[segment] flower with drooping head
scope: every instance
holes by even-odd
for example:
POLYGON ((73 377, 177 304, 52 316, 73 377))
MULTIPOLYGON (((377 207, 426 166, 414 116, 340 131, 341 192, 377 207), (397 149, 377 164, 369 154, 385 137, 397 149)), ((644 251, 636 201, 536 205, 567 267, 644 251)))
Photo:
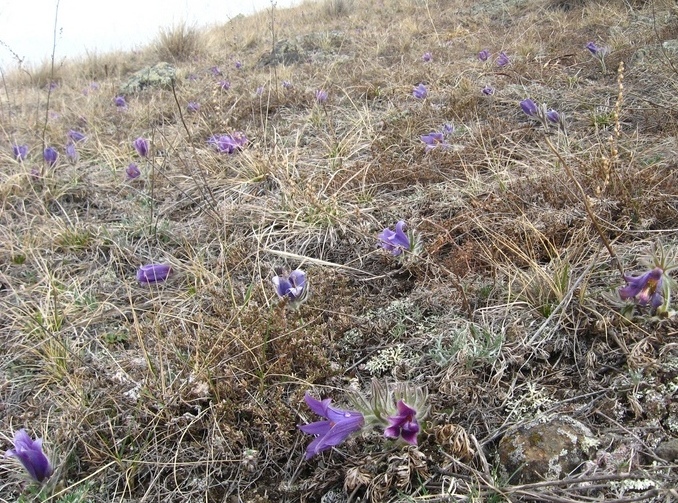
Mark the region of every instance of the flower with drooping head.
POLYGON ((410 250, 411 244, 410 238, 408 236, 404 231, 406 224, 403 220, 397 222, 394 232, 389 228, 385 228, 378 236, 380 246, 387 251, 389 251, 392 255, 397 256, 401 255, 404 250, 410 250))
POLYGON ((21 161, 25 160, 27 156, 28 152, 28 146, 24 144, 25 145, 21 145, 15 144, 12 147, 12 151, 14 156, 16 160, 21 161))
POLYGON ((499 67, 503 67, 508 65, 510 63, 510 59, 509 58, 504 52, 500 52, 497 58, 496 63, 499 67))
POLYGON ((423 83, 419 83, 413 90, 413 95, 416 99, 420 99, 422 100, 426 98, 428 93, 428 91, 426 87, 423 83))
POLYGON ((495 89, 492 87, 488 85, 486 85, 481 91, 484 95, 489 96, 493 95, 495 93, 495 89))
POLYGON ((78 161, 79 157, 79 155, 76 148, 74 143, 70 142, 66 145, 65 150, 65 152, 67 157, 70 162, 74 163, 78 161))
POLYGON ((445 140, 444 133, 440 132, 432 132, 428 134, 420 136, 421 141, 426 144, 425 151, 428 152, 439 147, 442 149, 449 147, 449 144, 445 140))
POLYGON ((285 299, 292 308, 297 308, 308 298, 309 288, 306 274, 302 269, 297 269, 288 274, 280 273, 272 278, 272 282, 275 287, 276 293, 281 299, 285 299))
POLYGON ((423 54, 422 59, 425 62, 431 62, 432 60, 432 54, 429 52, 427 52, 423 54))
POLYGON ((388 417, 389 426, 384 431, 384 436, 388 438, 401 438, 406 442, 413 445, 417 445, 417 436, 420 430, 418 422, 416 418, 417 410, 409 406, 401 399, 397 403, 397 413, 388 417))
POLYGON ((144 137, 140 137, 133 141, 133 145, 137 152, 141 157, 147 157, 149 149, 148 139, 147 141, 144 137))
POLYGON ((130 163, 126 169, 125 171, 126 177, 129 180, 135 179, 139 177, 141 174, 141 172, 136 163, 130 163))
POLYGON ((122 96, 118 96, 114 98, 114 102, 116 106, 117 107, 121 108, 125 108, 127 107, 127 103, 124 97, 122 96))
POLYGON ((247 144, 248 140, 246 136, 241 132, 236 132, 231 135, 214 135, 208 139, 208 144, 212 146, 217 152, 232 154, 241 149, 247 144))
POLYGON ((351 434, 360 430, 365 424, 363 415, 357 411, 340 409, 330 406, 331 399, 327 398, 321 401, 314 398, 307 392, 304 399, 310 409, 325 420, 297 426, 304 433, 318 436, 307 446, 305 459, 309 459, 313 456, 323 451, 340 444, 351 434))
POLYGON ((664 272, 660 267, 655 268, 639 276, 624 275, 624 279, 627 285, 619 289, 619 294, 622 300, 635 299, 639 305, 644 306, 649 304, 654 310, 662 305, 663 300, 662 293, 662 283, 664 272))
POLYGON ((42 482, 49 478, 53 472, 51 464, 49 460, 43 451, 42 446, 42 439, 39 438, 34 441, 23 428, 14 434, 14 448, 7 451, 5 456, 17 458, 21 463, 32 478, 38 482, 42 482))
POLYGON ((491 54, 489 50, 487 49, 482 49, 477 55, 477 56, 479 60, 484 62, 488 60, 491 54))
POLYGON ((69 130, 67 134, 68 138, 72 141, 74 142, 78 142, 83 140, 86 139, 86 135, 76 130, 69 130))
POLYGON ((315 99, 317 103, 322 104, 326 103, 328 99, 328 94, 325 90, 319 89, 315 91, 315 99))
POLYGON ((219 88, 223 91, 227 91, 230 89, 231 85, 230 81, 226 80, 219 80, 217 84, 219 88))
POLYGON ((151 284, 165 281, 171 272, 171 265, 166 263, 155 263, 153 264, 148 264, 140 267, 136 274, 136 279, 143 284, 151 284))
POLYGON ((525 114, 531 117, 536 117, 538 113, 538 107, 536 103, 531 99, 527 98, 520 102, 520 106, 525 114))
POLYGON ((50 146, 50 147, 45 148, 43 155, 44 160, 47 162, 50 167, 54 167, 56 165, 58 158, 58 153, 56 149, 50 146))

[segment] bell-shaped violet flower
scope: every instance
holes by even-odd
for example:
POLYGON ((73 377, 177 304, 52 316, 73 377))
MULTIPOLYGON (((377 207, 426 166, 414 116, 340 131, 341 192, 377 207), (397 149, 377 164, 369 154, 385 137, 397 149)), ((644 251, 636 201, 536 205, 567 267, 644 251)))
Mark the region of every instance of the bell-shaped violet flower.
POLYGON ((411 243, 409 238, 404 231, 406 224, 404 221, 398 221, 395 227, 396 231, 393 231, 389 228, 385 228, 378 236, 381 247, 395 256, 399 256, 404 250, 410 250, 411 243))
POLYGON ((25 145, 21 145, 15 144, 12 147, 12 151, 14 156, 16 160, 21 161, 25 160, 27 156, 28 152, 28 146, 24 144, 25 145))
POLYGON ((66 145, 65 150, 65 152, 67 157, 70 162, 74 163, 78 161, 79 157, 79 155, 76 148, 74 143, 70 142, 66 145))
POLYGON ((151 284, 165 281, 168 277, 172 269, 170 264, 164 263, 159 263, 157 264, 150 264, 142 266, 139 268, 136 274, 136 279, 143 284, 151 284))
POLYGON ((219 66, 212 66, 209 70, 212 75, 216 77, 217 76, 221 76, 222 74, 221 70, 217 67, 219 66))
POLYGON ((533 100, 528 98, 521 101, 520 106, 524 113, 530 117, 534 117, 538 115, 539 108, 533 100))
POLYGON ((495 93, 495 89, 492 87, 488 85, 486 85, 481 91, 484 95, 489 96, 493 95, 495 93))
POLYGON ((417 412, 414 408, 407 405, 403 400, 399 400, 397 404, 397 413, 388 417, 389 426, 384 430, 384 436, 388 438, 401 438, 406 442, 413 445, 417 445, 417 435, 421 429, 416 418, 417 412))
POLYGON ((328 94, 325 90, 319 89, 315 91, 315 99, 317 103, 322 104, 326 103, 328 98, 328 94))
POLYGON ((116 106, 117 107, 122 108, 126 108, 127 107, 127 103, 124 97, 122 96, 118 96, 114 98, 114 103, 116 106))
POLYGON ((560 114, 555 110, 551 109, 546 112, 546 118, 551 122, 556 124, 560 122, 560 114))
POLYGON ((499 67, 503 67, 508 65, 510 63, 510 59, 509 58, 504 52, 500 52, 497 58, 496 63, 499 67))
POLYGON ((42 439, 39 438, 34 441, 23 428, 14 434, 14 449, 6 450, 6 456, 17 458, 35 481, 42 482, 51 476, 53 470, 49 460, 43 451, 42 446, 42 439))
POLYGON ((311 423, 304 425, 298 425, 298 428, 305 433, 318 436, 307 446, 305 459, 308 459, 317 454, 341 443, 351 434, 358 431, 364 426, 365 422, 363 415, 357 411, 340 409, 330 406, 331 400, 328 398, 321 401, 314 398, 307 392, 304 399, 311 410, 326 420, 311 423))
POLYGON ((218 152, 232 154, 238 150, 240 150, 247 144, 248 140, 246 136, 241 132, 236 132, 232 134, 220 135, 214 135, 208 139, 208 144, 215 148, 218 152))
POLYGON ((639 305, 645 306, 649 304, 652 308, 656 309, 663 303, 662 290, 662 284, 664 272, 661 268, 657 267, 639 276, 624 275, 624 279, 628 285, 619 289, 619 294, 622 300, 635 299, 639 305))
POLYGON ((50 167, 54 167, 56 165, 58 158, 58 153, 56 149, 50 146, 50 147, 45 148, 43 155, 44 160, 47 162, 50 167))
POLYGON ((149 149, 148 139, 147 141, 144 137, 140 137, 133 141, 133 145, 137 152, 141 157, 147 157, 149 149))
POLYGON ((477 56, 479 60, 484 62, 488 60, 491 54, 489 50, 487 49, 482 49, 477 55, 477 56))
POLYGON ((272 280, 276 290, 276 294, 282 299, 286 299, 292 307, 297 307, 307 299, 309 290, 306 274, 302 269, 297 269, 288 274, 282 274, 274 276, 272 280))
POLYGON ((607 48, 599 46, 592 41, 588 43, 587 42, 586 47, 591 53, 592 54, 596 56, 603 56, 608 52, 607 48))
POLYGON ((440 132, 432 132, 428 134, 420 136, 421 141, 426 144, 425 151, 428 152, 439 147, 443 149, 449 146, 444 137, 444 133, 440 132))
POLYGON ((86 135, 79 131, 75 130, 69 130, 67 134, 68 138, 72 141, 74 142, 78 142, 83 140, 86 139, 86 135))
POLYGON ((135 179, 139 177, 141 174, 141 172, 138 166, 134 163, 130 163, 126 169, 125 171, 126 177, 129 180, 135 179))
POLYGON ((426 98, 428 93, 428 91, 426 87, 423 83, 419 83, 413 90, 413 95, 416 99, 420 99, 422 100, 426 98))
POLYGON ((425 62, 431 62, 433 58, 432 59, 432 54, 429 52, 427 52, 423 54, 422 59, 425 62))
POLYGON ((236 69, 241 69, 243 65, 243 64, 240 60, 236 61, 234 65, 236 69))
POLYGON ((223 91, 227 91, 230 89, 231 85, 230 81, 226 80, 219 80, 217 84, 219 88, 223 91))

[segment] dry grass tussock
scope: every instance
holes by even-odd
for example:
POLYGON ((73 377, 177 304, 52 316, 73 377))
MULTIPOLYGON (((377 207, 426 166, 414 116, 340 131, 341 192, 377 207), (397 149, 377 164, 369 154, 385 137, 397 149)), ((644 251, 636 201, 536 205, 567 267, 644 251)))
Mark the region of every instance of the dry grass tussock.
POLYGON ((661 244, 669 255, 678 247, 677 147, 678 18, 673 2, 515 0, 506 2, 329 0, 285 10, 274 9, 201 33, 184 26, 165 30, 154 45, 131 54, 91 55, 77 62, 4 75, 0 104, 0 453, 11 447, 12 433, 20 427, 43 439, 56 471, 41 489, 22 480, 17 460, 0 457, 0 501, 248 501, 665 501, 676 499, 676 461, 665 451, 678 436, 678 326, 674 316, 653 316, 648 308, 623 306, 616 292, 625 283, 619 271, 644 272, 642 260, 661 244), (311 439, 296 427, 316 419, 302 400, 306 391, 346 406, 349 389, 367 390, 373 377, 428 387, 430 411, 414 448, 386 439, 376 431, 356 435, 307 461, 303 451, 311 439), (554 481, 517 480, 500 461, 500 442, 533 421, 569 416, 590 428, 598 443, 575 468, 554 481), (176 66, 174 88, 150 88, 125 96, 126 107, 113 101, 131 73, 165 59, 176 66), (312 295, 297 311, 277 299, 271 280, 280 268, 306 270, 312 295), (403 219, 422 242, 421 253, 397 258, 377 246, 377 233, 403 219), (518 104, 526 97, 561 112, 565 128, 529 118, 518 104), (140 265, 169 262, 173 270, 166 282, 144 285, 134 279, 140 265), (231 154, 217 152, 206 140, 239 131, 249 139, 244 148, 231 154), (453 124, 442 145, 427 152, 420 136, 443 129, 453 124), (65 150, 70 129, 84 133, 71 159, 65 150), (591 41, 609 49, 603 64, 584 47, 591 41), (131 143, 140 136, 149 140, 149 156, 141 158, 131 143), (52 145, 60 155, 53 167, 43 161, 43 149, 52 145), (24 161, 15 160, 12 145, 28 145, 24 161), (129 163, 137 163, 141 176, 126 180, 129 163), (412 95, 420 82, 428 88, 425 100, 412 95), (495 64, 500 51, 510 57, 508 66, 495 64), (482 48, 491 51, 487 62, 477 59, 482 48), (315 100, 318 89, 328 93, 325 102, 315 100))

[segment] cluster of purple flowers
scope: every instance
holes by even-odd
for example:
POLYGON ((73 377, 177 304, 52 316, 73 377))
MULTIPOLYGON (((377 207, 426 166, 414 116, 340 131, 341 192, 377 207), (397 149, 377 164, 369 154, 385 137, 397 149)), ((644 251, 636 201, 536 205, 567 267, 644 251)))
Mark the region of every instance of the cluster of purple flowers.
MULTIPOLYGON (((502 51, 497 56, 495 61, 498 67, 505 67, 510 63, 510 59, 506 53, 502 51)), ((492 54, 488 49, 483 49, 477 54, 477 58, 481 61, 484 62, 488 61, 492 54)))
POLYGON ((446 136, 452 134, 454 131, 454 126, 450 124, 444 124, 441 131, 435 131, 425 135, 421 135, 420 139, 426 146, 424 151, 428 152, 437 148, 444 149, 448 148, 450 146, 446 139, 446 136))
POLYGON ((547 108, 545 104, 539 106, 531 99, 527 98, 520 102, 520 106, 524 113, 530 117, 538 120, 546 128, 548 128, 549 124, 555 124, 564 130, 565 127, 563 115, 555 110, 547 108))

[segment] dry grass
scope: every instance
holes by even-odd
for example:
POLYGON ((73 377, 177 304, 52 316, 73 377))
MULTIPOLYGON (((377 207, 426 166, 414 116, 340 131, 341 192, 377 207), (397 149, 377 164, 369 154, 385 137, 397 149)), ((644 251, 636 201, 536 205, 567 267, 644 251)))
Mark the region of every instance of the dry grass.
MULTIPOLYGON (((154 46, 134 54, 90 55, 79 63, 58 67, 58 87, 47 97, 48 69, 7 76, 0 100, 0 344, 0 451, 10 447, 11 431, 23 427, 43 438, 58 470, 36 501, 317 501, 329 491, 351 495, 350 501, 636 501, 669 501, 675 497, 676 465, 655 456, 657 444, 678 435, 678 339, 675 318, 656 319, 643 312, 626 321, 613 297, 623 281, 586 212, 583 197, 563 167, 570 167, 625 271, 637 271, 657 240, 669 248, 677 246, 676 90, 678 57, 661 46, 678 33, 674 6, 669 2, 523 0, 512 2, 330 0, 238 19, 204 34, 183 26, 165 30, 154 46), (432 412, 417 450, 386 443, 377 435, 355 436, 321 459, 303 460, 306 437, 295 426, 310 419, 302 397, 307 389, 342 403, 350 387, 366 388, 373 374, 428 386, 432 412), (586 424, 601 440, 595 471, 576 473, 559 482, 511 485, 496 456, 500 437, 541 414, 567 414, 586 424), (112 103, 127 75, 161 59, 177 63, 177 86, 128 96, 126 110, 112 103), (376 234, 403 218, 422 237, 423 254, 402 264, 376 246, 376 234), (270 279, 278 267, 306 269, 313 295, 297 312, 284 309, 274 294, 270 279), (517 103, 528 96, 564 113, 567 131, 545 130, 526 119, 517 103), (135 269, 149 262, 171 262, 174 272, 167 282, 149 287, 136 284, 135 269), (235 155, 217 154, 206 145, 210 135, 239 131, 250 139, 245 149, 235 155), (454 123, 449 149, 426 153, 419 136, 454 123), (283 65, 264 64, 275 43, 287 39, 300 57, 283 65), (87 133, 76 163, 67 162, 64 148, 70 128, 87 133), (583 46, 591 40, 610 47, 606 74, 583 46), (484 48, 508 54, 512 63, 503 69, 475 57, 484 48), (41 156, 45 145, 54 145, 61 153, 57 167, 46 169, 41 156), (140 160, 131 143, 139 136, 151 139, 151 157, 140 160), (29 156, 22 164, 11 157, 11 144, 29 144, 29 156), (428 85, 429 98, 416 101, 411 91, 419 82, 428 85), (125 182, 125 167, 138 162, 142 177, 125 182), (624 489, 624 480, 648 481, 644 489, 624 489), (326 105, 314 101, 318 88, 329 92, 326 105), (201 103, 198 113, 186 112, 190 101, 201 103), (492 97, 480 93, 485 84, 497 89, 492 97), (615 70, 624 62, 622 89, 615 70), (623 463, 601 462, 628 453, 623 463), (229 80, 230 90, 219 89, 218 80, 229 80)), ((33 501, 10 459, 0 459, 0 501, 33 501)))

